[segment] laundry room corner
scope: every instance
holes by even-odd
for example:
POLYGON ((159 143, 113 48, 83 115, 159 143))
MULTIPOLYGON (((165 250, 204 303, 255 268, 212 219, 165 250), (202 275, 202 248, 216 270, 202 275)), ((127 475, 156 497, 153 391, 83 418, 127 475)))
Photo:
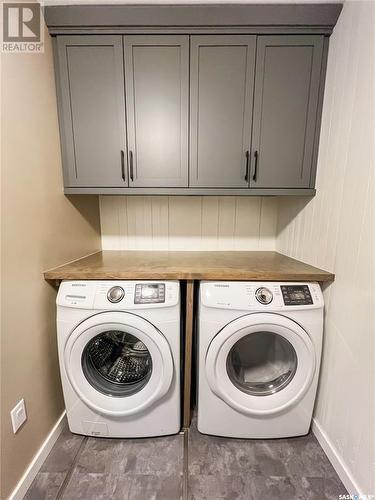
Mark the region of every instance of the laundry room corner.
POLYGON ((375 4, 371 2, 346 2, 330 42, 326 88, 323 109, 317 181, 317 195, 312 199, 279 199, 277 250, 292 257, 334 271, 336 280, 324 287, 325 311, 325 325, 322 369, 316 404, 313 429, 328 456, 342 472, 341 478, 351 494, 366 494, 375 491, 375 470, 371 457, 374 453, 374 444, 370 445, 368 432, 375 420, 373 400, 369 400, 366 388, 369 380, 374 381, 374 311, 372 302, 374 286, 374 210, 374 149, 373 132, 375 128, 374 107, 374 80, 375 43, 373 26, 375 22, 375 4), (346 400, 350 394, 350 405, 346 400))
POLYGON ((44 54, 1 54, 2 63, 1 102, 2 127, 1 134, 1 158, 2 168, 1 191, 2 214, 1 235, 2 272, 1 285, 1 399, 1 498, 7 498, 12 491, 60 417, 64 409, 57 359, 55 302, 57 290, 41 278, 43 271, 64 261, 70 261, 101 249, 98 196, 82 197, 71 200, 63 195, 58 127, 52 52, 49 36, 46 32, 44 54), (26 402, 27 420, 15 435, 11 428, 10 411, 21 398, 26 402))

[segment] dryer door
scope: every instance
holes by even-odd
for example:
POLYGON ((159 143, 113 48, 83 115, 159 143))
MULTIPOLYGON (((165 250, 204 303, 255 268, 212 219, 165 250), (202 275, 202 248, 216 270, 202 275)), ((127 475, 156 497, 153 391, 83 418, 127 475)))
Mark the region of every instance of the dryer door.
POLYGON ((245 414, 258 415, 276 414, 293 405, 301 399, 311 384, 315 372, 316 358, 313 344, 307 333, 297 323, 279 314, 265 313, 254 313, 239 318, 226 325, 214 338, 209 346, 206 356, 206 373, 209 384, 214 393, 233 408, 245 414))
POLYGON ((105 415, 116 416, 130 415, 143 411, 162 397, 168 390, 172 382, 174 370, 172 356, 169 344, 161 332, 145 319, 133 314, 124 312, 104 312, 91 317, 80 324, 69 336, 64 349, 64 361, 66 373, 77 395, 92 409, 105 415))

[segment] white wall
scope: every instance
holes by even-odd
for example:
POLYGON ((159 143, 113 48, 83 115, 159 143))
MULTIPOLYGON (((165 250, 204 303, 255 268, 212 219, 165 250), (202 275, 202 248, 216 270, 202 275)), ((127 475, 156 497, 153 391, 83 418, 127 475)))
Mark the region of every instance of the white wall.
POLYGON ((336 273, 336 281, 325 291, 326 309, 324 355, 315 416, 316 422, 333 448, 347 473, 346 486, 354 493, 375 494, 375 416, 374 412, 375 386, 375 361, 374 342, 375 338, 374 297, 375 254, 374 243, 375 221, 374 191, 375 97, 374 65, 375 59, 375 2, 346 2, 330 43, 326 91, 324 102, 316 197, 308 202, 289 198, 279 201, 279 234, 276 248, 283 253, 336 273))
POLYGON ((277 198, 243 197, 143 197, 101 196, 100 203, 102 242, 103 250, 212 250, 274 250, 275 246, 277 215, 277 198))

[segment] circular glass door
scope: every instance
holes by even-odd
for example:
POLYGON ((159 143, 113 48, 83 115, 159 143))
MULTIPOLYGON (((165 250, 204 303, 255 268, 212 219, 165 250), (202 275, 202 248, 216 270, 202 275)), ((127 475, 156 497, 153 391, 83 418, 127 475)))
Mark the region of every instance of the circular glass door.
POLYGON ((143 411, 164 396, 169 389, 173 380, 174 370, 174 361, 169 343, 160 330, 144 318, 130 313, 113 311, 96 314, 82 322, 72 331, 64 347, 64 363, 66 375, 76 395, 93 410, 105 415, 116 416, 132 415, 143 411))
POLYGON ((150 352, 142 341, 134 335, 124 331, 116 331, 114 330, 101 333, 90 340, 83 351, 81 361, 84 374, 90 384, 101 393, 109 396, 124 397, 132 395, 139 391, 147 384, 152 372, 152 360, 150 352))
POLYGON ((205 362, 205 372, 209 386, 213 392, 232 408, 245 414, 258 415, 268 415, 280 412, 293 405, 303 397, 312 382, 315 371, 316 359, 314 346, 307 332, 293 320, 274 313, 252 313, 236 319, 219 331, 208 346, 205 362))
POLYGON ((228 354, 226 367, 229 378, 237 388, 247 394, 258 396, 265 396, 277 393, 283 389, 292 381, 297 369, 297 356, 295 350, 290 342, 283 337, 272 332, 260 331, 244 336, 235 343, 228 354))

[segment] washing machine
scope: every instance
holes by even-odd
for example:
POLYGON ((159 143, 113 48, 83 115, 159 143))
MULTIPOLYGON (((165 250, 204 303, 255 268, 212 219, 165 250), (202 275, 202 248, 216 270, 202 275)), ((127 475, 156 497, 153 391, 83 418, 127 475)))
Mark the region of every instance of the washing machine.
POLYGON ((181 365, 180 342, 180 294, 179 283, 174 281, 62 281, 57 297, 57 324, 58 350, 62 384, 69 427, 72 432, 85 435, 115 437, 141 437, 174 434, 180 430, 180 369, 181 365))
POLYGON ((198 326, 198 430, 204 434, 241 438, 277 438, 304 435, 309 432, 318 380, 322 346, 324 301, 319 283, 233 282, 201 282, 200 290, 198 326))

